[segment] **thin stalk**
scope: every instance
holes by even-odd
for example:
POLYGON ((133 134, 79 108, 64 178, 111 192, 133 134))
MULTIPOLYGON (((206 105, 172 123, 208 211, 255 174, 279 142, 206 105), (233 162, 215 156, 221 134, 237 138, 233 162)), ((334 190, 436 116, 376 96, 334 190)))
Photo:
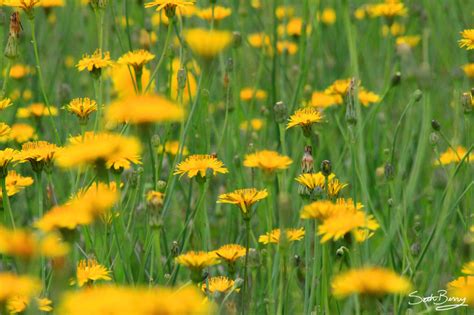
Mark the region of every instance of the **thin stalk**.
POLYGON ((4 208, 8 214, 10 218, 13 230, 16 228, 12 211, 9 199, 7 192, 6 183, 6 177, 3 177, 3 175, 0 179, 1 183, 2 195, 3 208, 4 208))
POLYGON ((244 305, 250 306, 251 300, 251 295, 248 294, 249 289, 248 278, 248 258, 250 243, 250 219, 245 219, 245 223, 246 245, 246 252, 244 264, 244 280, 242 293, 241 300, 241 314, 245 314, 246 310, 246 306, 244 305))

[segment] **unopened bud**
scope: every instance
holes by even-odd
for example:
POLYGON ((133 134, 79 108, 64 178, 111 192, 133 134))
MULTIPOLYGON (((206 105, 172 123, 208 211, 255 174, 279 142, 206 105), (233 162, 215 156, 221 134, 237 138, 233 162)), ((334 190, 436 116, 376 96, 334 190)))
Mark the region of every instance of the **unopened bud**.
POLYGON ((391 80, 391 84, 392 86, 396 86, 400 84, 402 76, 401 78, 401 72, 397 71, 399 72, 396 72, 393 76, 391 80))
POLYGON ((321 170, 322 174, 326 177, 330 176, 332 172, 332 165, 330 161, 328 160, 323 160, 321 164, 321 170))
POLYGON ((433 119, 431 122, 431 126, 434 131, 440 131, 441 127, 440 123, 436 120, 433 119))
POLYGON ((178 87, 179 90, 183 90, 186 86, 187 78, 186 70, 184 68, 180 68, 177 73, 177 77, 178 87))
POLYGON ((387 163, 384 168, 384 175, 386 180, 389 181, 393 179, 394 177, 394 169, 392 164, 391 163, 387 163))
POLYGON ((436 146, 439 141, 439 137, 437 133, 436 132, 432 132, 430 135, 429 139, 430 143, 432 146, 436 146))
POLYGON ((239 48, 241 46, 242 42, 242 37, 241 33, 236 31, 237 32, 233 32, 233 47, 235 48, 239 48))
POLYGON ((465 114, 467 114, 471 112, 473 108, 473 99, 471 94, 469 93, 463 93, 461 97, 461 104, 465 114))
POLYGON ((151 144, 152 142, 153 147, 158 148, 160 146, 161 142, 160 136, 158 134, 154 134, 156 135, 153 135, 151 139, 151 144))
POLYGON ((157 183, 157 190, 161 192, 163 192, 166 188, 167 184, 166 181, 162 180, 159 180, 157 183))
POLYGON ((421 99, 423 95, 422 91, 418 89, 418 90, 415 91, 413 95, 416 102, 419 102, 421 99))
POLYGON ((279 101, 280 102, 277 102, 273 109, 274 109, 275 121, 278 123, 285 123, 288 117, 287 108, 285 104, 283 102, 279 101))
POLYGON ((314 168, 314 160, 312 154, 312 147, 310 146, 306 146, 304 152, 304 153, 301 164, 302 173, 312 173, 314 168))

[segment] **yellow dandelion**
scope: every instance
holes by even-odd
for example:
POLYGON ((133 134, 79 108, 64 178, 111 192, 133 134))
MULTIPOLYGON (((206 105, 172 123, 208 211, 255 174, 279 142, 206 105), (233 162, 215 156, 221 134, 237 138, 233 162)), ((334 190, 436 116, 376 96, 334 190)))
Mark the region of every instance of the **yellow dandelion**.
POLYGON ((21 123, 17 123, 11 126, 11 130, 9 135, 4 137, 0 137, 0 142, 6 142, 10 140, 13 141, 20 143, 27 142, 27 141, 35 139, 37 137, 35 133, 35 129, 31 126, 27 124, 21 123))
MULTIPOLYGON (((7 309, 11 314, 15 314, 22 313, 26 310, 30 303, 30 297, 22 295, 18 295, 8 300, 7 305, 7 309)), ((53 310, 52 305, 52 301, 47 298, 39 298, 35 297, 35 304, 38 311, 45 312, 50 312, 53 310)))
MULTIPOLYGON (((85 285, 90 285, 96 281, 101 280, 109 281, 113 279, 110 276, 110 271, 104 266, 98 263, 96 259, 88 259, 84 260, 80 260, 77 266, 76 271, 77 286, 82 287, 85 285)), ((73 282, 76 283, 76 281, 73 282)))
POLYGON ((298 51, 298 45, 290 41, 278 41, 277 44, 277 50, 279 54, 284 54, 295 55, 298 51))
POLYGON ((145 8, 147 8, 156 7, 156 11, 159 11, 163 9, 168 10, 178 10, 178 13, 181 9, 185 9, 190 6, 193 6, 195 1, 175 0, 154 0, 156 1, 151 1, 145 4, 145 8))
POLYGON ((246 155, 243 163, 245 167, 254 168, 259 168, 263 170, 268 173, 288 168, 292 164, 292 160, 289 157, 281 155, 277 152, 268 150, 264 150, 255 153, 246 155))
POLYGON ((0 123, 0 137, 6 137, 10 135, 11 131, 10 125, 9 127, 8 125, 4 123, 0 123))
POLYGON ((109 121, 113 123, 122 123, 127 122, 133 124, 147 124, 152 123, 175 122, 181 121, 184 115, 184 111, 181 107, 161 96, 155 95, 137 95, 121 99, 109 105, 106 112, 106 116, 109 121))
MULTIPOLYGON (((261 235, 259 237, 258 242, 262 243, 266 245, 267 244, 273 243, 277 244, 280 242, 281 238, 281 230, 279 229, 275 229, 270 232, 265 233, 267 234, 261 235)), ((287 241, 292 242, 301 240, 305 235, 305 231, 303 227, 298 229, 285 229, 287 241)))
POLYGON ((279 20, 287 19, 292 17, 295 13, 295 7, 293 6, 287 6, 281 5, 276 8, 275 14, 279 20))
POLYGON ((470 307, 474 307, 474 276, 462 276, 448 283, 447 287, 448 291, 448 295, 451 297, 465 298, 467 303, 470 307))
POLYGON ((5 109, 9 107, 13 104, 10 98, 4 98, 0 100, 0 111, 5 109))
POLYGON ((363 208, 362 204, 358 203, 356 207, 351 199, 346 200, 340 197, 335 203, 331 201, 327 200, 319 200, 312 203, 308 205, 304 206, 300 213, 300 219, 316 219, 324 221, 324 220, 341 212, 350 211, 354 212, 362 209, 363 208))
POLYGON ((17 113, 17 117, 20 118, 31 118, 29 117, 38 118, 44 116, 57 116, 58 112, 57 108, 51 105, 49 108, 42 103, 34 103, 25 108, 19 108, 17 113))
POLYGON ((311 102, 311 106, 313 106, 319 108, 325 108, 330 107, 335 105, 339 105, 343 103, 343 99, 341 95, 337 94, 330 94, 323 92, 322 92, 317 91, 312 94, 311 102))
POLYGON ((197 251, 199 252, 191 251, 180 255, 175 258, 176 263, 184 266, 192 270, 201 270, 207 267, 217 264, 219 261, 216 255, 212 253, 197 251))
POLYGON ((32 73, 33 70, 28 66, 27 65, 19 64, 14 64, 11 68, 9 73, 9 77, 16 80, 22 79, 24 77, 32 73))
POLYGON ((403 3, 399 2, 392 1, 390 2, 386 2, 384 3, 367 6, 367 11, 371 17, 380 17, 393 18, 397 16, 406 16, 408 11, 406 7, 403 3))
POLYGON ((132 164, 140 164, 141 145, 137 138, 122 136, 117 134, 107 133, 99 133, 88 132, 84 136, 80 135, 69 139, 69 144, 58 152, 57 157, 57 161, 58 165, 64 168, 72 168, 90 165, 104 164, 108 168, 112 168, 116 170, 130 168, 132 164))
POLYGON ((219 277, 212 277, 208 279, 208 285, 205 283, 202 284, 202 289, 204 292, 215 293, 215 292, 226 293, 230 291, 234 286, 234 280, 232 280, 226 277, 222 276, 217 276, 219 277))
MULTIPOLYGON (((462 66, 462 69, 467 77, 472 78, 474 78, 474 63, 470 63, 462 66)), ((2 107, 0 101, 0 108, 2 107)))
POLYGON ((222 20, 228 17, 232 14, 232 9, 225 7, 217 5, 213 7, 210 7, 206 8, 199 11, 198 10, 197 16, 204 20, 209 21, 213 20, 217 21, 222 20))
POLYGON ((252 119, 249 121, 243 121, 239 126, 240 130, 244 132, 251 131, 258 131, 262 129, 264 124, 264 122, 262 119, 254 118, 256 119, 252 119))
MULTIPOLYGON (((178 155, 179 151, 179 147, 180 145, 179 141, 167 141, 164 146, 164 149, 163 146, 164 145, 160 145, 158 149, 158 153, 161 154, 164 152, 174 156, 178 155)), ((187 147, 185 146, 183 146, 182 153, 183 156, 187 156, 189 153, 189 151, 187 147)))
POLYGON ((41 171, 45 168, 48 172, 51 169, 55 155, 59 149, 55 144, 44 141, 36 141, 32 142, 27 142, 22 145, 22 149, 17 156, 17 160, 21 163, 30 162, 34 171, 37 172, 41 171))
POLYGON ((337 18, 336 13, 336 11, 332 8, 324 8, 321 14, 321 22, 326 25, 331 25, 335 23, 337 18))
POLYGON ((41 0, 4 0, 3 3, 4 6, 17 7, 19 7, 26 11, 30 11, 31 10, 36 6, 40 6, 41 4, 41 0))
POLYGON ((246 254, 246 248, 240 245, 236 244, 228 244, 222 246, 218 249, 212 252, 217 256, 217 257, 226 261, 226 262, 231 264, 236 262, 239 258, 244 257, 246 254))
POLYGON ((207 174, 208 170, 210 170, 214 176, 218 173, 224 174, 228 173, 228 169, 224 166, 223 162, 222 162, 212 155, 191 155, 182 162, 177 165, 174 175, 179 175, 183 176, 185 173, 190 178, 192 178, 199 174, 201 178, 205 178, 207 174))
POLYGON ((249 35, 248 35, 247 39, 250 45, 251 46, 256 48, 267 47, 271 45, 270 37, 264 33, 253 33, 249 35))
POLYGON ((351 79, 350 78, 348 79, 342 79, 334 81, 325 91, 325 93, 332 94, 341 95, 339 96, 344 97, 347 93, 349 89, 351 83, 351 79))
MULTIPOLYGON (((135 96, 137 93, 136 75, 135 68, 122 65, 116 65, 115 67, 109 68, 107 72, 107 76, 112 80, 113 87, 113 91, 119 100, 120 99, 135 96)), ((151 75, 150 71, 144 66, 142 70, 141 83, 142 87, 147 85, 150 79, 151 75)), ((152 91, 148 91, 145 95, 152 94, 152 91)), ((153 80, 152 85, 155 84, 153 80)))
POLYGON ((0 303, 3 303, 12 298, 16 296, 24 296, 28 297, 32 296, 37 293, 41 289, 40 284, 37 279, 26 276, 19 276, 12 273, 6 272, 0 272, 0 283, 2 284, 0 287, 0 303))
POLYGON ((327 179, 327 184, 326 181, 326 177, 320 172, 316 173, 311 173, 301 174, 296 180, 308 190, 306 192, 311 195, 313 192, 320 193, 326 192, 329 196, 333 198, 338 196, 341 190, 347 186, 347 184, 340 183, 338 179, 335 178, 335 174, 330 174, 327 179))
POLYGON ((75 115, 79 118, 80 122, 83 123, 87 122, 87 121, 89 117, 92 113, 97 111, 97 105, 96 101, 90 99, 86 97, 87 98, 76 98, 72 100, 69 104, 65 106, 65 109, 69 112, 75 115))
POLYGON ((207 59, 213 58, 219 54, 227 48, 231 43, 232 39, 232 35, 229 31, 225 31, 198 29, 185 30, 184 37, 188 45, 195 54, 207 59))
POLYGON ((364 267, 359 269, 353 269, 342 273, 334 277, 331 284, 333 294, 338 298, 343 298, 353 294, 370 295, 399 294, 405 295, 409 293, 412 288, 410 281, 406 278, 397 274, 390 270, 378 267, 364 267))
POLYGON ((470 50, 474 49, 474 29, 466 29, 461 32, 462 39, 460 40, 459 41, 459 47, 464 48, 468 49, 466 50, 470 50))
POLYGON ((155 55, 146 50, 140 49, 141 50, 137 50, 125 53, 124 55, 119 58, 117 62, 118 64, 127 65, 135 68, 136 72, 142 69, 144 65, 148 63, 155 58, 155 55))
POLYGON ((267 92, 263 90, 259 89, 249 88, 251 87, 245 87, 247 88, 243 88, 240 92, 240 99, 244 101, 251 101, 252 99, 261 100, 265 100, 267 97, 267 92))
POLYGON ((289 117, 288 123, 286 129, 288 129, 296 126, 300 126, 304 129, 310 129, 312 125, 321 122, 324 116, 316 109, 311 107, 308 107, 297 110, 294 114, 289 117))
POLYGON ((249 211, 252 205, 261 200, 266 198, 269 195, 266 189, 260 191, 254 188, 250 188, 248 189, 239 189, 232 192, 220 195, 217 203, 227 203, 237 205, 246 217, 249 215, 249 211))
POLYGON ((474 261, 471 261, 463 265, 461 272, 467 275, 474 275, 474 261))
MULTIPOLYGON (((467 154, 467 150, 463 147, 459 146, 455 148, 455 152, 452 148, 448 148, 445 152, 441 153, 439 158, 440 159, 435 162, 435 165, 446 165, 454 163, 459 163, 463 157, 467 154)), ((472 152, 469 156, 469 161, 473 161, 472 157, 471 159, 472 152)))
POLYGON ((102 53, 101 49, 97 49, 92 55, 85 54, 76 66, 79 71, 87 70, 89 72, 99 74, 102 69, 109 67, 113 65, 113 63, 110 58, 110 53, 106 52, 102 53))
POLYGON ((362 105, 367 107, 368 106, 372 103, 376 103, 380 102, 381 99, 379 95, 378 95, 373 92, 368 91, 362 88, 358 92, 358 96, 359 100, 362 105))
POLYGON ((163 206, 164 198, 164 193, 158 191, 154 191, 152 190, 147 192, 146 197, 147 204, 148 204, 154 207, 159 207, 163 206))
MULTIPOLYGON (((9 197, 15 195, 23 190, 27 187, 32 185, 34 180, 30 177, 24 177, 20 175, 14 171, 9 171, 6 176, 5 181, 6 179, 6 188, 7 194, 9 197)), ((0 188, 0 201, 3 197, 2 192, 0 188)), ((1 154, 1 150, 0 152, 0 164, 2 160, 1 154)), ((0 168, 1 170, 1 165, 0 168)))
POLYGON ((10 148, 7 148, 3 150, 0 150, 0 176, 6 176, 6 170, 9 164, 16 159, 18 155, 18 151, 15 150, 10 148))

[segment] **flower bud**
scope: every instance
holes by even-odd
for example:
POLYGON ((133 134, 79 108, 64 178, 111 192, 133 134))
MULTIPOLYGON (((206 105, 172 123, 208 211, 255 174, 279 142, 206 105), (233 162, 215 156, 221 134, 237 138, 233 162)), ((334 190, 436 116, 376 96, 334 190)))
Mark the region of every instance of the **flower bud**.
POLYGON ((235 31, 234 33, 233 31, 233 41, 232 41, 234 49, 235 48, 239 48, 242 44, 242 36, 240 32, 235 31))
POLYGON ((391 85, 392 87, 395 86, 399 85, 401 81, 402 77, 401 76, 401 72, 397 71, 393 76, 391 80, 391 85))
POLYGON ((314 160, 312 154, 312 147, 310 146, 306 146, 304 152, 304 153, 301 164, 302 173, 312 173, 314 168, 314 160))
POLYGON ((179 90, 183 90, 186 86, 187 78, 186 70, 184 68, 180 68, 177 73, 177 77, 178 87, 179 90))
POLYGON ((441 127, 441 126, 438 121, 433 119, 431 122, 431 126, 434 131, 440 131, 441 127))
POLYGON ((391 163, 387 163, 384 168, 384 175, 386 180, 389 181, 393 179, 394 177, 394 168, 392 164, 391 163))
POLYGON ((423 95, 422 91, 418 89, 414 92, 414 94, 413 95, 415 99, 416 102, 419 102, 421 99, 423 95))
POLYGON ((472 111, 473 107, 473 101, 472 96, 471 94, 466 92, 467 93, 463 93, 461 97, 461 104, 464 111, 464 114, 468 114, 472 111))
POLYGON ((321 164, 321 171, 324 176, 327 177, 332 173, 332 165, 330 161, 328 160, 323 160, 321 164))
POLYGON ((439 137, 437 133, 436 132, 432 132, 430 135, 429 139, 430 143, 432 146, 436 146, 439 141, 439 137))
POLYGON ((5 48, 4 55, 5 57, 13 60, 17 58, 19 56, 18 43, 18 38, 10 35, 8 38, 6 47, 5 48))
POLYGON ((286 122, 288 118, 288 114, 286 105, 282 102, 281 101, 277 102, 273 109, 274 111, 275 121, 278 123, 282 123, 286 122))

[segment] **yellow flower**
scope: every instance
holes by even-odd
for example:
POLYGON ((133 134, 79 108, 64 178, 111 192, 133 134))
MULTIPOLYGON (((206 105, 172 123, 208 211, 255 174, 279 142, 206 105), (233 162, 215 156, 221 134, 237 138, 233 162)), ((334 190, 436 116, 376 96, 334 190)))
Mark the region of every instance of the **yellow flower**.
MULTIPOLYGON (((82 288, 85 285, 89 285, 93 283, 98 280, 102 280, 109 281, 113 279, 110 276, 110 271, 104 266, 98 263, 96 259, 89 259, 85 260, 80 260, 77 266, 76 271, 77 285, 82 288)), ((72 283, 75 284, 76 280, 72 283)))
POLYGON ((107 168, 111 168, 118 170, 122 168, 126 169, 130 168, 132 163, 136 164, 140 164, 140 159, 141 147, 140 143, 136 138, 123 136, 118 134, 106 133, 97 133, 89 132, 82 136, 78 136, 70 139, 68 144, 57 154, 57 164, 64 168, 71 168, 104 163, 107 168))
POLYGON ((326 219, 341 212, 348 211, 357 211, 363 208, 362 204, 358 203, 356 208, 351 198, 347 200, 340 198, 334 203, 328 200, 319 200, 312 203, 308 205, 304 206, 300 214, 300 219, 316 219, 324 221, 326 219), (344 208, 350 208, 348 210, 344 208))
POLYGON ((119 64, 131 66, 138 70, 142 69, 144 65, 148 63, 155 58, 155 55, 145 50, 141 49, 140 50, 136 50, 131 52, 128 52, 123 55, 118 59, 117 63, 119 64))
POLYGON ((194 5, 194 1, 176 0, 155 0, 145 4, 145 8, 157 7, 155 11, 159 11, 163 9, 168 10, 178 10, 178 12, 181 10, 194 5))
POLYGON ((249 214, 250 207, 255 203, 267 197, 268 193, 265 189, 260 191, 254 188, 247 189, 242 189, 236 190, 230 193, 222 194, 219 197, 217 203, 225 203, 234 204, 238 206, 244 215, 244 216, 249 214))
POLYGON ((34 142, 27 142, 22 145, 22 149, 17 156, 17 160, 21 163, 30 162, 34 171, 40 171, 44 168, 50 170, 52 166, 55 155, 59 149, 56 145, 45 141, 36 141, 34 142))
POLYGON ((9 98, 4 98, 0 100, 0 111, 5 109, 11 106, 12 104, 13 106, 11 99, 9 98))
MULTIPOLYGON (((171 155, 176 156, 179 152, 179 145, 180 145, 179 141, 167 141, 164 146, 164 152, 165 152, 171 155)), ((183 146, 182 155, 185 156, 189 154, 189 151, 186 146, 183 146)), ((163 145, 160 145, 158 149, 158 153, 161 154, 163 153, 163 145)))
MULTIPOLYGON (((6 173, 6 170, 9 164, 16 159, 18 155, 18 151, 15 150, 10 148, 7 148, 3 150, 0 150, 0 170, 4 170, 6 173)), ((0 175, 5 175, 7 174, 2 174, 4 173, 0 171, 0 175)))
MULTIPOLYGON (((135 72, 135 68, 122 65, 118 65, 111 68, 107 71, 107 75, 111 78, 113 86, 113 90, 119 99, 135 96, 137 94, 136 85, 135 72)), ((150 79, 151 74, 149 70, 145 66, 142 70, 142 74, 141 79, 142 87, 146 87, 150 79)), ((149 92, 143 94, 152 94, 152 91, 147 91, 149 92)))
POLYGON ((459 47, 464 48, 464 46, 467 50, 471 50, 474 49, 474 29, 466 29, 461 32, 462 39, 460 40, 459 41, 459 47))
POLYGON ((218 173, 227 174, 228 170, 221 161, 217 159, 217 157, 210 155, 191 155, 184 161, 178 164, 176 169, 173 175, 179 175, 183 176, 185 173, 190 178, 191 178, 199 174, 202 178, 206 177, 207 170, 211 170, 214 176, 218 173))
POLYGON ((0 283, 2 284, 0 287, 0 304, 7 301, 7 300, 16 296, 25 296, 29 297, 32 296, 40 290, 40 285, 37 279, 26 276, 18 276, 12 273, 6 272, 0 272, 0 283))
MULTIPOLYGON (((474 63, 470 63, 462 66, 462 68, 467 77, 472 78, 474 78, 474 63)), ((1 107, 1 102, 0 104, 0 109, 1 107)))
MULTIPOLYGON (((286 27, 286 34, 290 36, 301 36, 303 27, 303 19, 298 17, 290 19, 286 27)), ((308 24, 307 29, 307 33, 310 33, 311 29, 311 28, 308 24)), ((284 33, 284 32, 285 31, 281 32, 284 33)))
POLYGON ((257 131, 261 130, 264 124, 264 123, 262 119, 251 119, 249 125, 249 121, 243 121, 239 126, 241 131, 246 132, 250 129, 250 131, 257 131))
POLYGON ((341 95, 337 94, 330 94, 323 92, 319 92, 317 91, 312 94, 311 105, 318 108, 325 108, 341 104, 343 103, 343 99, 341 95))
POLYGON ((20 64, 16 64, 12 66, 9 73, 9 77, 17 80, 22 78, 26 76, 31 73, 32 73, 32 69, 29 66, 20 64))
POLYGON ((34 103, 29 106, 25 108, 19 108, 17 113, 17 117, 20 118, 31 118, 29 117, 38 118, 44 116, 56 116, 58 115, 58 111, 55 107, 51 105, 49 109, 42 103, 34 103))
POLYGON ((65 5, 64 0, 41 0, 40 6, 41 5, 43 7, 58 7, 63 6, 65 5))
MULTIPOLYGON (((260 236, 258 242, 265 244, 274 243, 276 244, 280 242, 281 237, 281 233, 280 229, 274 229, 272 231, 260 236)), ((292 242, 301 240, 305 235, 305 231, 303 227, 298 229, 286 229, 286 233, 287 241, 292 242)))
POLYGON ((366 90, 362 88, 358 91, 358 97, 361 104, 366 107, 370 105, 370 103, 376 103, 380 102, 381 98, 376 94, 372 92, 366 90))
POLYGON ((86 190, 81 191, 64 205, 56 206, 48 212, 34 224, 38 228, 43 231, 47 232, 59 229, 73 230, 78 226, 91 224, 97 218, 106 215, 114 205, 118 198, 116 190, 103 184, 93 185, 86 190))
POLYGON ((277 152, 268 150, 264 150, 255 153, 246 155, 243 163, 245 167, 254 168, 259 168, 267 172, 273 172, 277 170, 287 169, 292 162, 292 161, 289 157, 281 155, 277 152))
POLYGON ((11 132, 11 128, 6 124, 4 123, 0 123, 0 137, 5 137, 9 136, 11 132))
POLYGON ((205 20, 210 21, 213 19, 216 21, 222 20, 231 15, 232 13, 232 9, 225 7, 217 5, 216 6, 203 9, 200 10, 197 14, 200 18, 205 20))
POLYGON ((322 221, 322 222, 318 227, 318 233, 321 237, 321 243, 324 243, 332 239, 336 241, 345 235, 350 232, 356 233, 357 231, 364 230, 374 231, 378 229, 379 225, 372 215, 367 215, 362 211, 357 211, 354 207, 344 206, 338 206, 339 210, 334 212, 334 213, 322 221))
POLYGON ((462 276, 448 283, 447 287, 448 291, 448 295, 451 297, 465 298, 467 303, 470 307, 474 307, 474 276, 462 276))
MULTIPOLYGON (((26 309, 30 303, 30 299, 26 296, 18 295, 8 300, 7 304, 7 308, 10 313, 13 314, 23 313, 26 309)), ((52 301, 47 298, 35 298, 37 310, 44 312, 50 312, 53 310, 52 306, 52 301)))
POLYGON ((148 191, 146 197, 147 204, 148 204, 155 207, 160 207, 163 205, 164 199, 164 195, 162 192, 156 191, 150 190, 152 191, 148 191))
POLYGON ((380 17, 393 18, 397 16, 406 16, 408 11, 404 4, 400 2, 396 2, 392 1, 390 2, 386 2, 384 3, 367 6, 367 11, 371 17, 380 17))
POLYGON ((41 4, 41 0, 4 0, 3 5, 6 6, 15 7, 19 7, 27 11, 32 9, 36 6, 40 6, 41 4))
POLYGON ((351 83, 351 79, 350 78, 348 79, 343 79, 334 81, 331 86, 330 86, 326 89, 325 93, 332 94, 341 95, 339 96, 343 97, 347 94, 349 87, 351 83))
POLYGON ((176 104, 159 95, 136 95, 119 100, 109 105, 106 112, 106 116, 109 121, 113 123, 122 123, 127 122, 133 124, 164 123, 162 122, 176 122, 181 121, 184 115, 183 109, 176 104))
POLYGON ((372 295, 397 294, 401 294, 405 295, 409 293, 412 287, 410 281, 406 278, 397 274, 390 270, 378 267, 365 267, 358 269, 353 269, 342 273, 334 277, 331 284, 333 294, 338 298, 343 298, 353 294, 372 295))
POLYGON ((354 15, 357 20, 363 20, 365 18, 366 14, 366 8, 367 7, 363 6, 358 8, 354 11, 354 15))
POLYGON ((85 54, 76 66, 80 72, 86 70, 89 72, 98 73, 104 68, 114 65, 110 58, 110 53, 108 52, 102 53, 101 49, 97 49, 92 55, 85 54))
MULTIPOLYGON (((9 197, 14 195, 18 193, 27 187, 32 185, 34 180, 30 177, 24 177, 18 174, 14 171, 9 171, 6 177, 6 182, 7 194, 9 197)), ((3 198, 2 193, 0 188, 0 200, 3 198)), ((0 163, 1 161, 1 152, 0 150, 0 163)))
POLYGON ((474 261, 467 262, 469 263, 464 264, 462 269, 461 272, 468 275, 474 275, 474 261))
POLYGON ((421 40, 421 37, 417 35, 412 35, 414 36, 403 36, 397 37, 396 41, 396 45, 399 46, 403 46, 414 47, 418 45, 421 40))
POLYGON ((397 22, 394 22, 393 24, 389 26, 384 24, 382 27, 382 35, 385 37, 389 35, 390 34, 394 36, 398 36, 404 33, 405 31, 405 27, 404 25, 397 22))
MULTIPOLYGON (((315 190, 319 190, 322 192, 326 191, 326 179, 324 175, 320 172, 316 173, 310 173, 302 174, 295 180, 298 182, 309 190, 309 194, 315 190)), ((330 197, 337 197, 340 191, 347 186, 347 184, 343 184, 339 182, 339 180, 335 178, 335 174, 329 174, 327 181, 327 192, 330 197)))
POLYGON ((86 122, 88 118, 93 112, 97 111, 97 105, 96 101, 90 99, 86 97, 87 98, 76 98, 72 100, 69 104, 65 106, 65 109, 69 112, 75 115, 79 118, 81 122, 86 122))
POLYGON ((265 100, 267 97, 267 92, 263 90, 259 89, 255 89, 250 87, 245 87, 247 88, 243 88, 240 92, 240 96, 241 100, 246 101, 251 101, 252 99, 261 100, 265 100))
POLYGON ((253 33, 249 35, 248 35, 247 39, 251 47, 260 48, 264 46, 268 46, 271 44, 270 37, 264 33, 253 33))
POLYGON ((295 13, 295 8, 292 6, 278 6, 276 9, 275 14, 279 20, 283 20, 283 19, 292 17, 295 13))
POLYGON ((313 124, 321 122, 324 116, 316 109, 311 107, 308 107, 297 110, 294 114, 290 116, 286 129, 288 129, 296 126, 300 126, 304 128, 310 128, 313 124))
POLYGON ((29 125, 21 123, 18 123, 11 126, 11 131, 9 135, 5 137, 0 137, 0 142, 6 142, 9 140, 15 141, 19 143, 22 143, 36 138, 35 129, 29 125))
POLYGON ((224 260, 228 263, 234 263, 240 258, 245 256, 246 254, 246 248, 240 245, 236 244, 227 244, 212 252, 217 256, 217 257, 224 260))
POLYGON ((298 49, 298 45, 292 42, 288 41, 278 41, 277 44, 277 50, 279 54, 283 54, 286 53, 290 55, 293 55, 297 53, 298 49))
POLYGON ((205 292, 213 293, 217 292, 226 293, 232 289, 234 285, 234 280, 232 280, 226 277, 222 276, 217 276, 219 277, 212 277, 208 279, 208 282, 209 286, 205 283, 202 284, 202 290, 205 292))
POLYGON ((330 25, 334 24, 336 21, 336 13, 334 9, 332 8, 324 8, 321 15, 321 21, 323 24, 330 25))
POLYGON ((163 287, 137 287, 99 286, 85 290, 73 291, 66 293, 60 303, 57 314, 80 315, 102 315, 106 314, 111 315, 119 315, 128 314, 133 315, 168 314, 214 314, 214 309, 213 304, 204 300, 203 294, 193 287, 189 286, 177 290, 163 287))
POLYGON ((4 227, 0 226, 0 253, 5 255, 19 257, 26 260, 42 256, 52 258, 61 257, 67 254, 69 250, 69 246, 61 241, 60 237, 53 233, 42 236, 32 232, 22 229, 10 230, 4 227))
POLYGON ((232 41, 232 34, 227 31, 223 31, 213 30, 211 31, 203 29, 196 28, 185 31, 184 36, 187 43, 193 52, 198 55, 204 58, 212 58, 216 56, 220 53, 230 45, 232 41))
POLYGON ((197 252, 193 251, 188 252, 180 255, 175 258, 176 263, 184 266, 192 270, 201 270, 206 267, 214 265, 218 263, 219 261, 216 255, 211 252, 210 253, 201 251, 197 252))
MULTIPOLYGON (((449 148, 444 152, 440 155, 439 160, 435 161, 435 165, 446 165, 454 163, 459 163, 463 157, 467 154, 467 150, 463 147, 461 146, 457 146, 459 147, 456 147, 454 152, 451 148, 449 148)), ((471 157, 472 153, 470 154, 469 155, 469 159, 472 163, 474 161, 471 157)))

